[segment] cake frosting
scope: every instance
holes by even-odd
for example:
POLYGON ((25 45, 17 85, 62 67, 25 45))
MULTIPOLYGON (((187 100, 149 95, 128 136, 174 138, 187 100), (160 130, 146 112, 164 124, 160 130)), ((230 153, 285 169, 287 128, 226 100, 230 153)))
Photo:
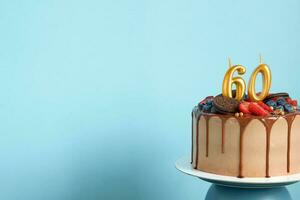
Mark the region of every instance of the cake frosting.
POLYGON ((192 111, 192 142, 191 163, 194 169, 221 175, 240 177, 269 177, 300 173, 300 157, 298 154, 300 150, 300 114, 297 101, 290 98, 289 93, 267 93, 260 99, 253 100, 246 94, 238 100, 234 90, 231 97, 227 96, 223 93, 214 97, 210 96, 201 101, 192 111))
POLYGON ((243 177, 265 177, 285 175, 291 173, 300 173, 300 158, 298 155, 300 148, 299 144, 300 138, 300 122, 300 116, 298 116, 298 112, 276 117, 272 116, 267 118, 252 116, 239 117, 228 115, 203 113, 196 107, 192 113, 192 164, 194 168, 203 171, 224 175, 243 177))

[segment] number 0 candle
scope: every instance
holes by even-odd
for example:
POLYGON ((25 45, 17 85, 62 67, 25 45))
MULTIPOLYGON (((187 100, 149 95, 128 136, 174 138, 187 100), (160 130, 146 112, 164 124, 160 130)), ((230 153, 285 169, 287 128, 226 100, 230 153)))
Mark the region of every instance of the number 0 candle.
POLYGON ((271 85, 271 72, 269 68, 266 64, 260 64, 253 72, 249 81, 248 88, 248 95, 251 101, 256 101, 254 102, 261 101, 268 95, 271 85), (258 95, 256 94, 255 87, 256 78, 259 72, 260 73, 262 74, 262 83, 263 81, 262 92, 258 95))

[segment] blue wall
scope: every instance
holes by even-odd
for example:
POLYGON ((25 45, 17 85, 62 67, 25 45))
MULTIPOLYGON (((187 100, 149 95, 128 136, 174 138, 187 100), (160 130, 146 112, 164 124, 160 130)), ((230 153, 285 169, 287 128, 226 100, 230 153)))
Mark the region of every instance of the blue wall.
MULTIPOLYGON (((190 153, 190 113, 193 106, 204 96, 220 93, 223 76, 227 68, 227 57, 230 56, 234 64, 240 63, 246 66, 248 70, 246 81, 258 62, 258 56, 261 52, 266 62, 271 67, 273 74, 273 82, 272 91, 287 91, 295 98, 300 98, 299 80, 300 46, 300 2, 295 0, 283 1, 243 1, 153 0, 80 1, 62 0, 44 1, 0 1, 0 8, 0 142, 0 199, 44 200, 137 199, 202 199, 210 185, 180 173, 174 167, 175 160, 190 153)), ((298 183, 289 187, 292 197, 300 195, 298 183)))

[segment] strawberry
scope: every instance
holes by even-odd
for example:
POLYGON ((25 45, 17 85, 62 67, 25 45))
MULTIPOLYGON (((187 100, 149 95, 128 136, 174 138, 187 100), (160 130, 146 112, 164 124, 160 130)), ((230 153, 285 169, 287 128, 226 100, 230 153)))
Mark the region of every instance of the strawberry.
POLYGON ((297 100, 292 100, 290 104, 293 106, 298 106, 298 104, 297 100))
POLYGON ((254 115, 261 116, 266 116, 270 114, 264 109, 256 103, 254 102, 250 102, 248 108, 250 112, 254 115))
POLYGON ((293 100, 289 97, 288 97, 284 100, 286 100, 286 102, 293 106, 297 106, 298 105, 297 100, 293 100))
POLYGON ((285 99, 287 103, 291 104, 292 100, 290 97, 289 97, 285 98, 285 99))
POLYGON ((248 108, 248 107, 250 103, 246 101, 244 101, 240 103, 239 106, 239 111, 245 114, 251 114, 251 113, 248 108))
POLYGON ((269 106, 262 102, 257 102, 257 104, 265 110, 269 112, 272 112, 273 111, 269 106))

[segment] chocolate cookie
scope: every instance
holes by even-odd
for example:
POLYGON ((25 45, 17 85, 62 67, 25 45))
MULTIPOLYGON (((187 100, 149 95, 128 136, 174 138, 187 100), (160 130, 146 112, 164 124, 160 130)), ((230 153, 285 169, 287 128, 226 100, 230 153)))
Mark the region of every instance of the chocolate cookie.
POLYGON ((264 99, 264 103, 265 102, 271 99, 278 97, 282 97, 286 98, 290 96, 288 95, 290 94, 283 92, 279 93, 276 93, 270 94, 264 99))
POLYGON ((216 96, 213 101, 213 104, 217 112, 225 114, 232 113, 234 113, 238 111, 239 101, 233 98, 226 97, 221 94, 221 95, 216 96))

